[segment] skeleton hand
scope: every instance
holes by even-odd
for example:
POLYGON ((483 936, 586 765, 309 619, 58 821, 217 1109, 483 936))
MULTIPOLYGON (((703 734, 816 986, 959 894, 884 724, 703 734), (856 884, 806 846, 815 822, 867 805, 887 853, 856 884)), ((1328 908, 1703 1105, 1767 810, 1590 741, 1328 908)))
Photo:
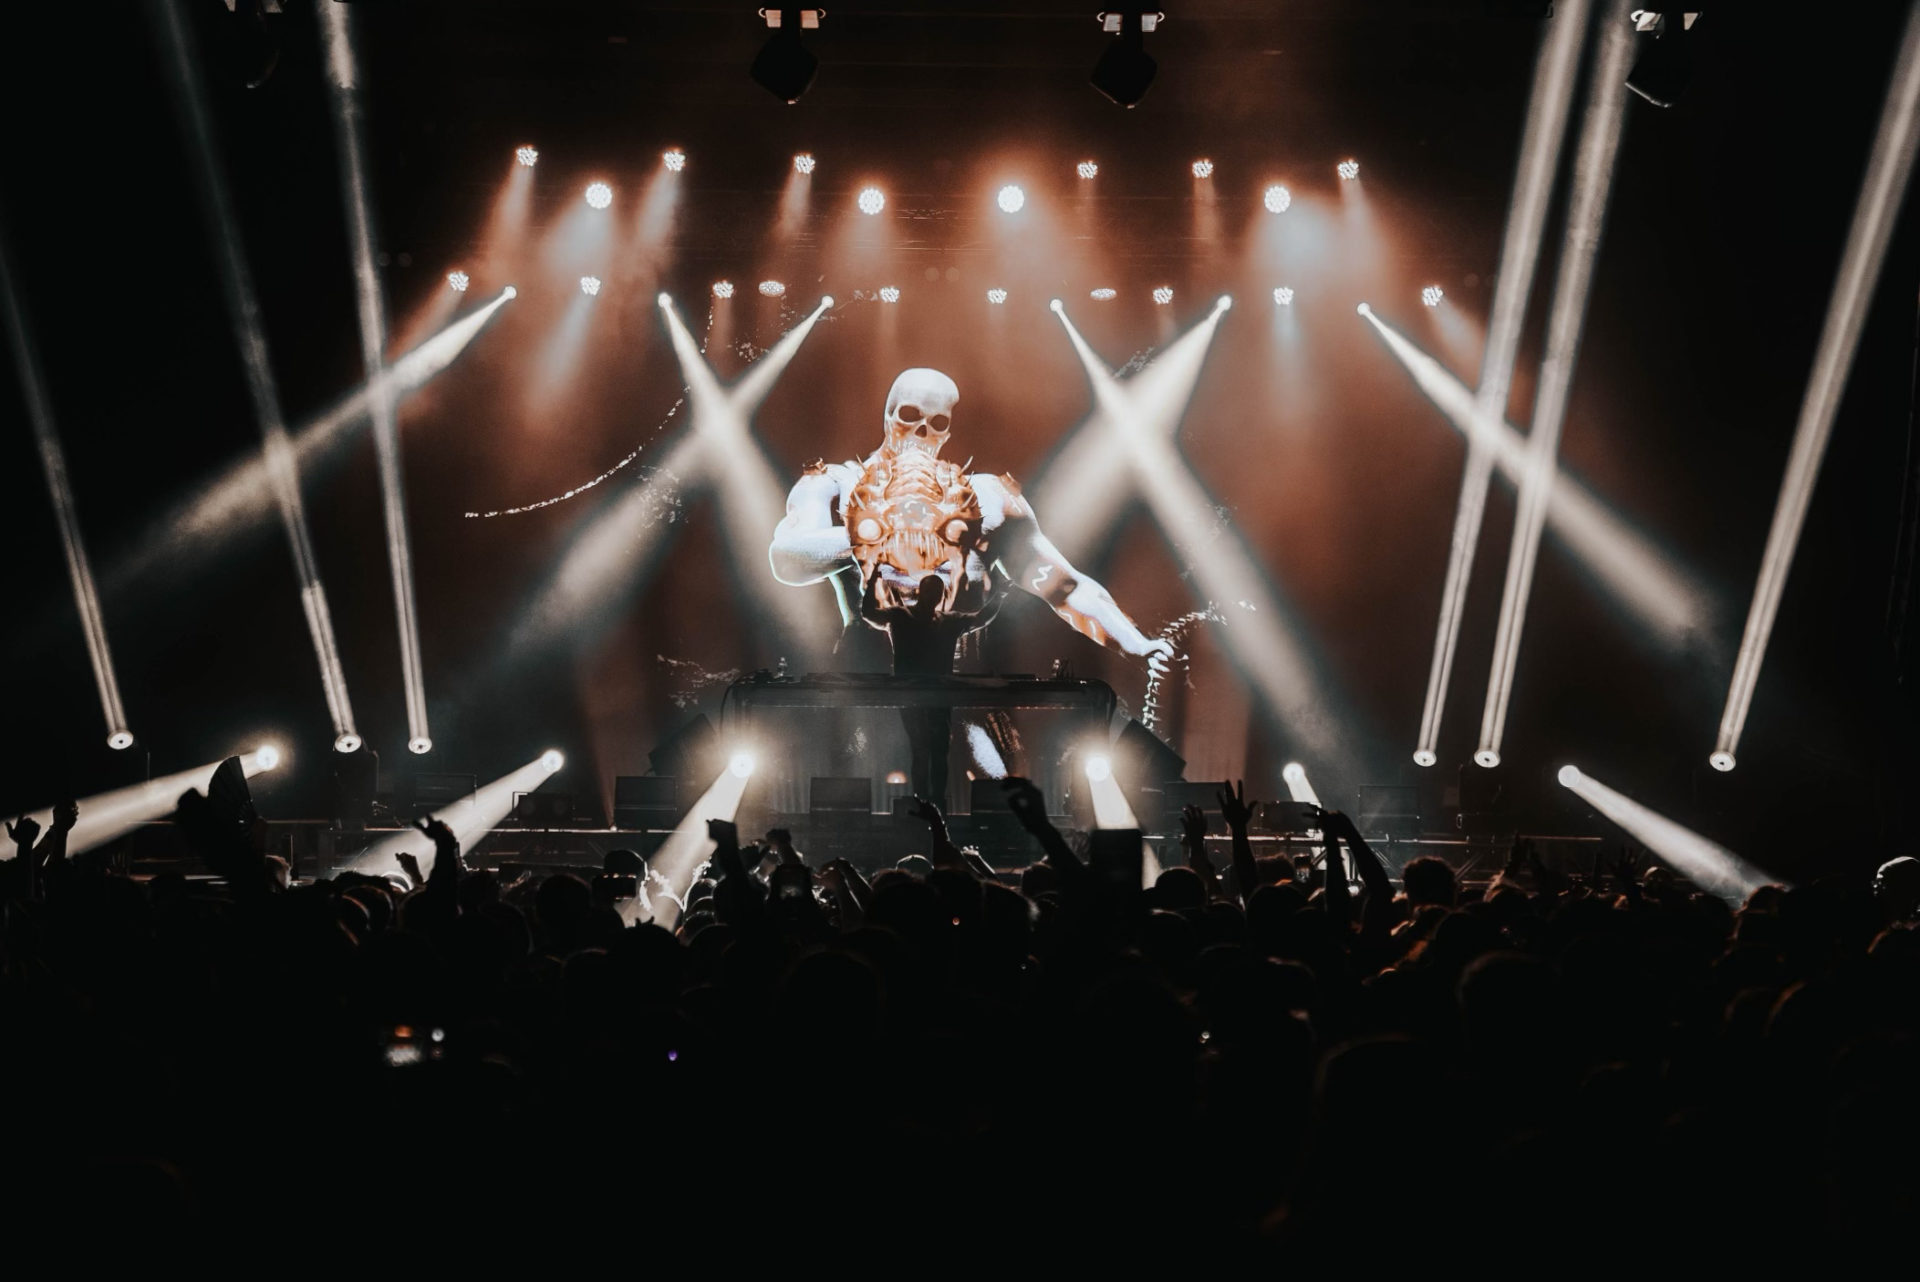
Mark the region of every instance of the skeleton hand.
POLYGON ((1141 653, 1147 658, 1149 670, 1154 676, 1163 678, 1170 673, 1176 653, 1174 645, 1166 639, 1152 639, 1141 653))

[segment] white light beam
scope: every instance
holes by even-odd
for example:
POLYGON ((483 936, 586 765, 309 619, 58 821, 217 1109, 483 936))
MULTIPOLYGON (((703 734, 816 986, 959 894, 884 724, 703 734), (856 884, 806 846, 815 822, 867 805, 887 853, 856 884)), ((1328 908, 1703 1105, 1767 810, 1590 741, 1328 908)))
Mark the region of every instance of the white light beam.
POLYGON ((1569 765, 1559 770, 1559 781, 1593 806, 1597 811, 1707 892, 1740 903, 1758 887, 1775 881, 1731 851, 1665 817, 1569 765))

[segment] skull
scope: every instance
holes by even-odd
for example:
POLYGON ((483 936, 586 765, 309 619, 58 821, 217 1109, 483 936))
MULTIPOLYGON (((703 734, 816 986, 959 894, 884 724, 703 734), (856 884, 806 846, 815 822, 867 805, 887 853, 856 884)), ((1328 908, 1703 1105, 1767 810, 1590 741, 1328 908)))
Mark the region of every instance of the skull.
POLYGON ((902 372, 893 383, 886 402, 884 449, 891 454, 917 449, 936 456, 950 434, 953 408, 958 398, 958 387, 944 373, 928 368, 912 368, 902 372))

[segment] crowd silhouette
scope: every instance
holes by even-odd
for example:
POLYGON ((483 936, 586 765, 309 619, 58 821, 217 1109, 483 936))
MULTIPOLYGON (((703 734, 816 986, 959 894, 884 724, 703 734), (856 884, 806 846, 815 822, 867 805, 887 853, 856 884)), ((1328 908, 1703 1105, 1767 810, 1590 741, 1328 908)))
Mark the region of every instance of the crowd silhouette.
POLYGON ((1221 796, 1222 835, 1195 809, 1150 887, 1135 834, 1062 835, 1029 782, 1006 781, 1024 849, 961 850, 929 802, 925 854, 869 876, 844 859, 812 866, 784 832, 755 844, 715 821, 715 854, 669 930, 630 911, 643 863, 618 851, 600 876, 502 877, 466 866, 451 831, 430 821, 431 869, 294 881, 246 799, 216 783, 186 795, 173 822, 214 878, 130 877, 99 852, 67 857, 74 807, 10 826, 0 996, 15 1232, 74 1205, 154 1248, 323 1225, 533 1242, 558 1259, 576 1243, 713 1262, 767 1254, 943 1269, 971 1252, 1062 1264, 1178 1250, 1194 1261, 1469 1257, 1521 1269, 1564 1267, 1597 1249, 1903 1247, 1917 1194, 1920 862, 1889 861, 1876 878, 1764 887, 1738 906, 1698 892, 1666 867, 1623 853, 1582 877, 1552 867, 1523 839, 1489 885, 1461 885, 1445 862, 1417 858, 1393 875, 1343 814, 1323 812, 1320 867, 1254 854, 1244 793, 1221 796))

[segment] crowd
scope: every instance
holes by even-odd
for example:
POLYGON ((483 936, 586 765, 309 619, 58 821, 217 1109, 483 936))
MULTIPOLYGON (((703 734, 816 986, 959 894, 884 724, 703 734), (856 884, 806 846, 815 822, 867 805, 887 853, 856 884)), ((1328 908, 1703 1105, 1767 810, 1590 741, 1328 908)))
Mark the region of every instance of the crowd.
POLYGON ((1393 876, 1343 814, 1321 816, 1330 857, 1316 870, 1253 855, 1244 795, 1221 797, 1225 835, 1189 810, 1180 852, 1143 888, 1141 842, 1104 833, 1081 845, 1054 830, 1032 785, 1007 781, 1027 850, 958 850, 930 804, 926 856, 867 877, 842 860, 815 867, 781 834, 762 846, 715 822, 713 859, 680 904, 633 912, 639 860, 623 854, 600 876, 515 880, 466 867, 450 831, 429 823, 437 853, 425 875, 291 881, 248 801, 186 795, 174 822, 217 880, 136 879, 62 848, 74 811, 9 828, 0 1006, 11 1214, 17 1226, 79 1205, 143 1243, 176 1245, 230 1232, 449 1234, 466 1245, 530 1240, 554 1259, 589 1249, 722 1263, 773 1254, 839 1268, 864 1254, 894 1269, 946 1271, 975 1251, 1040 1267, 1174 1250, 1197 1262, 1463 1257, 1518 1271, 1567 1267, 1609 1243, 1638 1251, 1903 1247, 1920 1187, 1918 862, 1893 860, 1878 878, 1762 888, 1738 906, 1697 892, 1668 869, 1624 854, 1595 876, 1555 873, 1523 840, 1491 885, 1465 888, 1439 859, 1417 858, 1393 876))

